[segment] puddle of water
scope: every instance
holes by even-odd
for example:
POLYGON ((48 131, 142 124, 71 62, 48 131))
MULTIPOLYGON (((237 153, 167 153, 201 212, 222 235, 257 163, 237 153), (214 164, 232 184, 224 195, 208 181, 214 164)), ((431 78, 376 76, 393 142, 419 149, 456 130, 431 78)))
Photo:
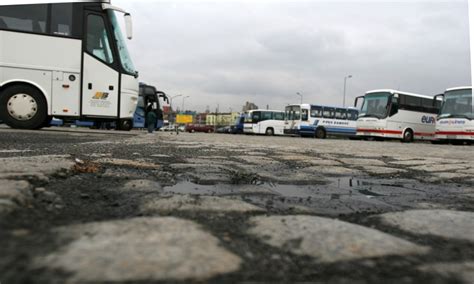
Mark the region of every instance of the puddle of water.
POLYGON ((319 184, 311 185, 292 185, 268 183, 262 183, 255 185, 237 185, 229 184, 203 185, 197 184, 187 181, 180 182, 172 186, 164 187, 164 193, 200 195, 234 195, 238 194, 243 195, 280 195, 285 197, 308 198, 324 195, 330 195, 332 199, 339 199, 343 195, 361 194, 369 198, 385 195, 371 191, 373 185, 370 181, 356 179, 348 177, 341 177, 339 178, 332 178, 328 184, 323 185, 319 184))

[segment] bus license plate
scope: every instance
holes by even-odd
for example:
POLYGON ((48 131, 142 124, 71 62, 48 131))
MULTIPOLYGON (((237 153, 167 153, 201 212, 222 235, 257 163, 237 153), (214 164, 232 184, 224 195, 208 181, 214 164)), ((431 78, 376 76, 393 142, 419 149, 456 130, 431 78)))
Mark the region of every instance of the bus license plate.
POLYGON ((457 136, 455 135, 449 135, 448 134, 447 139, 457 139, 457 136))

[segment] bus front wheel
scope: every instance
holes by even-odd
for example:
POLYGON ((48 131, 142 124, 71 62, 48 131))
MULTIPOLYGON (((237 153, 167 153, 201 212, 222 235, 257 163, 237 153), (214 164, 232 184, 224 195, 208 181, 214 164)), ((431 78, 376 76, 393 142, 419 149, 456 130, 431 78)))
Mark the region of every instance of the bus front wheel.
POLYGON ((273 136, 274 134, 274 130, 271 128, 267 128, 265 134, 268 136, 273 136))
POLYGON ((325 139, 326 137, 326 131, 322 128, 318 128, 315 133, 315 137, 319 139, 325 139))
POLYGON ((404 132, 402 142, 408 143, 413 142, 414 137, 413 135, 413 131, 410 129, 408 129, 404 132))
POLYGON ((42 128, 48 119, 47 110, 47 103, 42 93, 34 87, 23 85, 16 85, 5 89, 0 97, 0 116, 9 127, 23 129, 37 129, 42 128))

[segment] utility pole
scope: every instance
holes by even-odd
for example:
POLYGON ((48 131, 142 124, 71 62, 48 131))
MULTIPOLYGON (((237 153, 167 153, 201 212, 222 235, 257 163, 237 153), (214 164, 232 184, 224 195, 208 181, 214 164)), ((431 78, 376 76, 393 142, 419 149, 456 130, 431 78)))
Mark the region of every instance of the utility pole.
POLYGON ((345 105, 346 91, 346 85, 347 79, 353 78, 352 77, 352 75, 347 75, 349 76, 345 76, 344 79, 344 83, 343 98, 343 106, 345 109, 345 105))

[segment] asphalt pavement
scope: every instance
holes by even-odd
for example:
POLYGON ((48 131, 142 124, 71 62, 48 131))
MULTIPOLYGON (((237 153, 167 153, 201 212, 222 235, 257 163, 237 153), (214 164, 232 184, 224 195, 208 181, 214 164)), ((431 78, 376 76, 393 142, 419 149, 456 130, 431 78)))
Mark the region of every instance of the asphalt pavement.
POLYGON ((474 169, 473 146, 434 145, 427 143, 387 142, 216 134, 158 132, 150 136, 142 131, 127 132, 56 128, 34 131, 0 128, 0 283, 98 283, 271 282, 354 283, 474 283, 474 169))

